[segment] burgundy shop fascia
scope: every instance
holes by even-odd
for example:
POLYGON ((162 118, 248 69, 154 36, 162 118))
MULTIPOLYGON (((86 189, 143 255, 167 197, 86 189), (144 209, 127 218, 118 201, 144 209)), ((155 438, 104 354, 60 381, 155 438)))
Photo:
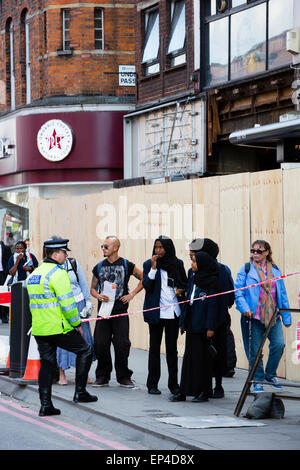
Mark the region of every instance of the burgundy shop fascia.
POLYGON ((123 117, 127 111, 82 111, 80 112, 46 112, 30 114, 17 114, 0 120, 0 187, 4 188, 34 184, 98 182, 110 182, 123 178, 123 117))

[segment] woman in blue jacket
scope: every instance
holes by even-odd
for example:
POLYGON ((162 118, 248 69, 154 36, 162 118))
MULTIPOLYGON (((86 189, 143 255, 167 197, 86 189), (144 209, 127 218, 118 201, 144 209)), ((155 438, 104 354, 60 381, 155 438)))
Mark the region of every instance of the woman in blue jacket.
MULTIPOLYGON (((265 331, 272 317, 275 308, 289 308, 289 304, 285 287, 283 280, 281 280, 265 283, 259 286, 252 287, 235 292, 236 307, 242 313, 241 324, 245 352, 250 362, 251 368, 253 363, 265 331), (251 325, 251 344, 249 344, 249 328, 251 325)), ((263 281, 281 276, 281 272, 277 266, 273 264, 271 247, 269 243, 264 240, 256 240, 252 245, 250 263, 245 263, 238 273, 235 284, 235 289, 253 285, 263 281)), ((291 314, 287 311, 282 311, 275 319, 274 323, 270 330, 268 337, 269 341, 269 355, 265 371, 262 360, 256 374, 254 380, 260 382, 265 381, 277 388, 281 388, 278 384, 278 380, 276 376, 277 369, 285 346, 282 328, 281 319, 286 327, 291 326, 291 314)), ((263 392, 263 384, 254 384, 253 389, 255 393, 263 392)))
POLYGON ((181 331, 186 331, 186 338, 185 349, 182 366, 180 389, 179 393, 171 397, 171 401, 176 402, 186 401, 186 396, 193 396, 193 402, 207 402, 212 393, 212 366, 211 341, 216 331, 217 323, 218 302, 216 297, 212 297, 202 300, 194 300, 204 296, 217 293, 219 289, 218 276, 219 278, 219 270, 217 260, 207 253, 200 251, 195 253, 191 265, 194 272, 194 276, 190 276, 187 291, 187 298, 191 300, 185 306, 180 319, 181 331))

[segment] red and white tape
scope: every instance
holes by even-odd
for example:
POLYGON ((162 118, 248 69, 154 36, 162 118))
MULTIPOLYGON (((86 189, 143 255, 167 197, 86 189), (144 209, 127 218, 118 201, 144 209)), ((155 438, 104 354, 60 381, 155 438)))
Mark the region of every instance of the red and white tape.
POLYGON ((0 305, 9 305, 11 302, 11 292, 1 292, 0 295, 0 305))
MULTIPOLYGON (((258 283, 247 286, 232 290, 200 297, 192 299, 193 301, 202 300, 202 301, 209 298, 227 294, 247 289, 254 287, 259 286, 265 283, 277 281, 288 277, 300 274, 300 272, 291 273, 262 281, 258 283)), ((111 315, 107 317, 100 317, 84 319, 81 319, 81 322, 86 322, 102 320, 121 317, 124 316, 137 314, 165 308, 172 306, 183 304, 191 301, 191 299, 186 300, 175 303, 170 304, 160 307, 156 307, 148 309, 136 311, 137 312, 128 312, 120 314, 115 315, 111 315)))

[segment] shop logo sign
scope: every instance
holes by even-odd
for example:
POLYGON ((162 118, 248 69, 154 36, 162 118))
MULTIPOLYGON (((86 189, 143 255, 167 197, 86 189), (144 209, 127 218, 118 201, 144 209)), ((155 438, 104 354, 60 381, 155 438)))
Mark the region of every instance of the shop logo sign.
POLYGON ((67 124, 61 120, 54 119, 46 122, 40 129, 37 135, 37 144, 39 151, 44 158, 48 160, 53 162, 57 162, 62 160, 68 156, 71 151, 73 143, 73 135, 71 127, 67 124))

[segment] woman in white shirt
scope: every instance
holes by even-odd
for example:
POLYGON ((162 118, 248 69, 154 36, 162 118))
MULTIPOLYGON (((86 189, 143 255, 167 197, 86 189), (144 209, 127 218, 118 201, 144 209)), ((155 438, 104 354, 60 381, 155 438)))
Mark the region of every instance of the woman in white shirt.
POLYGON ((149 325, 150 341, 149 348, 148 371, 147 386, 149 394, 160 394, 158 387, 161 372, 160 367, 160 349, 163 332, 165 333, 166 355, 168 370, 168 387, 171 393, 175 394, 179 392, 178 379, 178 362, 177 343, 179 328, 179 319, 181 311, 181 306, 177 303, 184 299, 184 295, 187 284, 187 278, 184 266, 183 261, 177 258, 173 242, 169 237, 161 236, 155 240, 151 259, 148 259, 143 266, 143 285, 146 291, 144 305, 144 319, 149 325))

